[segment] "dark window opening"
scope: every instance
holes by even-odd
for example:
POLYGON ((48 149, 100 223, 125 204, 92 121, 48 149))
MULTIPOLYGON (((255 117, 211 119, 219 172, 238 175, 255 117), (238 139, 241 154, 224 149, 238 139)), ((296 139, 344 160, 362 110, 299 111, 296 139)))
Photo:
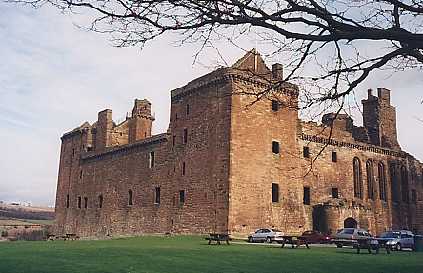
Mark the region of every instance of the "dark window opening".
POLYGON ((189 115, 190 113, 190 106, 188 103, 186 106, 186 115, 189 115))
POLYGON ((354 158, 353 161, 353 173, 354 193, 354 197, 362 199, 363 197, 363 184, 362 179, 361 164, 359 159, 358 158, 354 158))
POLYGON ((374 179, 373 166, 373 162, 370 160, 369 159, 366 163, 366 169, 367 185, 368 199, 373 200, 374 200, 374 179))
POLYGON ((73 147, 72 152, 72 156, 76 155, 75 154, 75 149, 73 147))
POLYGON ((331 193, 332 191, 332 198, 339 198, 339 195, 338 188, 332 188, 331 193))
POLYGON ((279 185, 275 183, 272 183, 272 202, 274 203, 279 202, 279 185))
POLYGON ((272 99, 271 104, 272 111, 278 111, 279 109, 279 102, 277 100, 273 100, 272 99))
POLYGON ((310 205, 310 187, 304 187, 303 198, 303 204, 308 205, 310 205))
POLYGON ((176 142, 176 137, 174 134, 172 137, 172 146, 175 146, 176 142))
POLYGON ((272 153, 277 154, 279 154, 280 151, 279 142, 275 141, 272 141, 272 153))
POLYGON ((185 202, 185 190, 180 190, 179 193, 179 202, 180 204, 184 204, 185 202))
POLYGON ((402 201, 405 202, 409 202, 409 194, 408 179, 408 175, 407 170, 404 165, 401 168, 401 191, 402 201))
POLYGON ((178 115, 179 114, 175 113, 175 120, 178 120, 178 115))
POLYGON ((182 175, 185 175, 186 173, 186 164, 187 163, 183 162, 182 167, 182 175))
POLYGON ((185 145, 188 141, 188 129, 186 128, 184 128, 183 133, 183 142, 185 145))
POLYGON ((100 194, 98 198, 99 204, 98 202, 98 207, 101 208, 103 207, 103 196, 101 195, 100 194))
POLYGON ((309 147, 305 146, 304 148, 303 146, 303 157, 305 158, 309 158, 310 156, 310 154, 309 147))
POLYGON ((332 162, 337 162, 337 153, 333 151, 332 154, 332 162))
POLYGON ((69 208, 70 206, 70 198, 69 193, 66 197, 66 208, 69 208))
POLYGON ((128 205, 133 205, 133 194, 132 190, 129 190, 128 193, 128 205))
POLYGON ((83 177, 83 170, 81 170, 80 173, 80 177, 78 178, 82 179, 83 177))
POLYGON ((149 168, 153 168, 155 164, 155 155, 154 151, 151 151, 149 155, 149 168))
POLYGON ((160 187, 155 187, 155 194, 154 203, 156 204, 160 204, 160 187))
POLYGON ((411 201, 414 203, 418 202, 417 201, 417 193, 415 189, 414 188, 411 192, 411 201))
POLYGON ((88 198, 86 197, 84 197, 84 208, 87 209, 88 207, 88 198))
POLYGON ((77 204, 77 205, 80 210, 81 206, 81 197, 78 197, 77 204))
POLYGON ((397 171, 396 166, 395 164, 390 164, 389 170, 390 174, 391 186, 391 195, 392 201, 396 203, 399 202, 400 191, 399 187, 397 171))

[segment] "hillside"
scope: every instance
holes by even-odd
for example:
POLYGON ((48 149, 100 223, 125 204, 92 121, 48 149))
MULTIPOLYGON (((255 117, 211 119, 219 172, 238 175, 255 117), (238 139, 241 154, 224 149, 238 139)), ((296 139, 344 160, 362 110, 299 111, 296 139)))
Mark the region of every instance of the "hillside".
POLYGON ((9 218, 20 219, 43 220, 53 220, 55 216, 53 208, 43 207, 31 207, 16 205, 0 204, 0 218, 6 219, 9 218))

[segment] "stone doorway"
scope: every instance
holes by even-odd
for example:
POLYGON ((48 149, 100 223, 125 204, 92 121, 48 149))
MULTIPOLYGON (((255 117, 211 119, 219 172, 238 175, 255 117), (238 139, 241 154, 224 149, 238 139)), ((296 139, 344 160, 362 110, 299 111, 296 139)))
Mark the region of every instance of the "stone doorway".
POLYGON ((328 231, 328 223, 325 209, 323 205, 315 205, 314 207, 313 205, 312 218, 313 226, 313 230, 319 231, 323 233, 327 233, 328 231))
POLYGON ((356 220, 354 218, 350 217, 344 220, 344 228, 357 228, 358 224, 356 220))

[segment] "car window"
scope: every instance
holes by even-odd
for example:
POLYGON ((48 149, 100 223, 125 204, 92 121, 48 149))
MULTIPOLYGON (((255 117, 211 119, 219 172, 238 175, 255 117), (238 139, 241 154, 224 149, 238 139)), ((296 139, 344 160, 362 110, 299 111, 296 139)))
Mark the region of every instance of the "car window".
POLYGON ((354 233, 354 229, 344 229, 339 233, 348 234, 353 234, 354 233))
POLYGON ((273 232, 281 232, 281 231, 276 229, 272 229, 273 232))
POLYGON ((268 229, 263 229, 263 233, 267 233, 271 231, 268 229))

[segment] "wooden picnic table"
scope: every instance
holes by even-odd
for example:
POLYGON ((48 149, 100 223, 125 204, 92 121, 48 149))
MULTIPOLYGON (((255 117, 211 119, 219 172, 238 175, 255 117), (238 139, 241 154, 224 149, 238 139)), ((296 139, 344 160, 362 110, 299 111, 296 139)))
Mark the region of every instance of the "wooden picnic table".
POLYGON ((231 239, 229 234, 225 233, 210 233, 208 238, 207 236, 205 239, 206 240, 208 240, 208 244, 210 245, 212 241, 216 241, 216 242, 219 246, 221 241, 225 241, 227 245, 231 244, 229 242, 231 239))
POLYGON ((308 249, 310 248, 308 242, 304 236, 286 235, 283 236, 283 241, 281 247, 284 248, 285 244, 291 244, 291 248, 297 247, 295 248, 297 248, 301 245, 305 245, 307 248, 308 249))

